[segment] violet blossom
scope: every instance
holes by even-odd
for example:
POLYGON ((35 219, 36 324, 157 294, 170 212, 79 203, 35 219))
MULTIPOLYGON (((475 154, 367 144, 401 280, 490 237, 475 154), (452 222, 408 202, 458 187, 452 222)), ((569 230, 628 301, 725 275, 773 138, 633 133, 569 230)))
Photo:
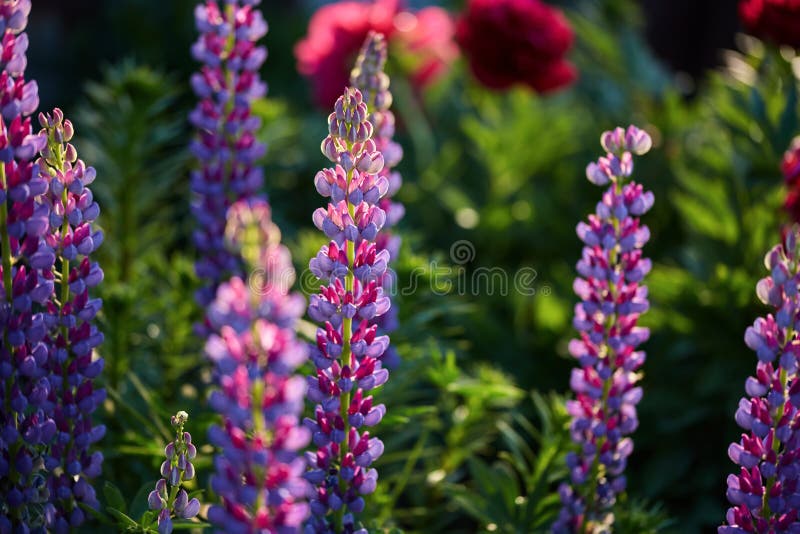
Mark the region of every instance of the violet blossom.
POLYGON ((175 439, 167 444, 165 451, 166 460, 161 465, 160 472, 162 477, 156 484, 155 488, 148 496, 148 509, 158 512, 157 521, 159 534, 170 534, 173 529, 172 516, 189 520, 199 513, 200 503, 197 498, 189 499, 189 495, 182 486, 182 482, 192 480, 195 475, 195 469, 191 461, 196 457, 197 450, 188 431, 184 431, 185 424, 188 419, 188 414, 180 410, 176 415, 171 417, 171 424, 175 430, 175 439))
POLYGON ((265 152, 265 146, 256 140, 255 134, 261 121, 252 114, 251 106, 254 100, 265 95, 267 87, 257 74, 267 55, 266 48, 255 45, 267 32, 267 25, 257 6, 261 0, 208 0, 195 7, 195 18, 200 37, 192 48, 193 57, 204 65, 191 77, 191 85, 200 101, 190 116, 190 121, 197 129, 197 137, 190 149, 200 165, 191 174, 192 210, 198 224, 193 240, 201 255, 195 269, 204 284, 196 296, 203 307, 213 300, 218 285, 233 275, 242 276, 244 268, 240 258, 224 246, 224 232, 228 209, 235 201, 253 197, 262 186, 263 172, 255 163, 265 152))
POLYGON ((295 277, 288 251, 280 242, 280 232, 271 221, 269 205, 262 198, 236 202, 230 209, 226 239, 230 250, 244 258, 251 272, 249 279, 234 277, 218 287, 216 299, 208 306, 207 317, 212 332, 207 341, 205 351, 214 366, 214 376, 219 387, 210 397, 210 404, 222 417, 223 425, 210 428, 210 442, 221 450, 214 458, 215 472, 210 483, 222 502, 209 510, 208 518, 219 532, 297 532, 308 515, 308 485, 304 479, 305 461, 298 451, 308 444, 311 433, 299 423, 306 387, 303 378, 293 373, 307 358, 308 348, 294 336, 295 323, 306 307, 302 297, 287 292, 295 277))
POLYGON ((88 186, 94 181, 97 172, 79 159, 75 147, 69 143, 74 133, 72 124, 58 108, 50 114, 39 114, 39 121, 43 129, 41 134, 48 141, 38 162, 41 175, 50 182, 44 199, 50 211, 50 227, 45 237, 48 246, 56 252, 55 291, 48 305, 48 321, 51 350, 49 365, 51 387, 49 396, 57 431, 44 464, 50 472, 49 485, 50 499, 55 507, 54 532, 65 532, 84 523, 85 513, 81 505, 97 508, 98 502, 90 481, 101 474, 103 455, 98 451, 91 452, 91 446, 105 435, 105 426, 92 424, 92 415, 105 398, 105 390, 96 386, 94 382, 103 369, 104 360, 93 351, 103 340, 103 335, 97 328, 95 320, 103 302, 89 293, 103 280, 103 271, 91 257, 103 241, 103 233, 94 225, 100 210, 88 186))
POLYGON ((800 351, 796 333, 800 327, 800 300, 797 295, 800 272, 799 227, 795 225, 787 231, 782 242, 771 249, 765 257, 765 265, 770 274, 758 282, 756 289, 757 297, 773 311, 757 320, 745 331, 744 342, 756 355, 758 360, 755 376, 748 377, 744 385, 747 396, 741 399, 735 415, 736 421, 744 431, 740 440, 729 445, 728 455, 739 468, 727 478, 727 497, 732 506, 727 511, 725 524, 717 529, 720 534, 756 533, 761 534, 793 534, 800 531, 800 391, 798 376, 798 355, 800 351))
POLYGON ((49 187, 33 160, 46 143, 44 136, 33 133, 30 116, 38 106, 38 89, 35 81, 26 81, 24 76, 28 38, 24 32, 31 7, 30 0, 0 2, 0 33, 3 37, 0 58, 0 251, 2 255, 2 289, 0 293, 0 321, 4 332, 0 343, 0 396, 4 405, 0 412, 0 532, 25 528, 39 533, 52 524, 55 510, 48 502, 50 497, 44 464, 47 448, 57 433, 50 398, 52 390, 48 365, 51 349, 48 341, 47 306, 54 289, 53 270, 55 255, 44 239, 49 227, 49 209, 43 197, 49 187))
MULTIPOLYGON (((390 259, 398 258, 401 241, 400 236, 388 231, 401 220, 405 213, 404 206, 392 198, 402 186, 402 178, 395 168, 403 156, 402 147, 393 140, 395 128, 395 116, 390 110, 393 96, 389 90, 390 80, 384 71, 387 55, 387 45, 383 34, 370 31, 363 45, 350 78, 351 85, 360 90, 370 110, 369 119, 373 127, 373 140, 384 159, 384 166, 379 174, 387 179, 389 187, 377 205, 387 214, 384 226, 376 241, 378 251, 387 251, 390 259)), ((390 332, 398 326, 396 303, 383 315, 376 318, 376 323, 384 332, 390 332)), ((392 289, 393 279, 392 274, 388 269, 383 278, 383 289, 388 292, 392 289)), ((398 357, 390 346, 389 352, 384 359, 385 363, 398 361, 398 357)))
POLYGON ((571 437, 579 449, 566 455, 571 480, 558 488, 563 507, 553 529, 554 533, 603 533, 612 528, 614 518, 612 509, 617 495, 625 490, 626 480, 624 473, 633 445, 630 436, 638 425, 636 406, 642 396, 642 389, 636 385, 642 376, 639 370, 645 359, 645 352, 636 349, 650 337, 648 328, 637 326, 639 316, 648 310, 647 288, 642 281, 651 268, 651 261, 642 255, 642 249, 650 237, 649 229, 638 219, 653 206, 654 195, 629 178, 633 171, 633 155, 643 155, 652 147, 649 134, 634 126, 619 128, 604 133, 600 141, 608 154, 587 167, 587 179, 598 186, 610 185, 587 222, 578 223, 577 233, 584 244, 582 259, 577 264, 578 275, 572 287, 581 300, 575 307, 574 325, 580 337, 569 342, 569 351, 581 367, 573 369, 570 384, 577 397, 566 404, 572 419, 570 427, 571 437))
POLYGON ((310 469, 305 477, 315 486, 315 494, 311 501, 312 518, 306 526, 306 533, 339 533, 366 532, 355 518, 365 507, 364 496, 375 491, 378 473, 372 464, 383 452, 383 443, 366 429, 379 423, 386 411, 384 404, 376 404, 369 392, 387 381, 388 372, 381 363, 390 342, 386 335, 378 335, 375 320, 389 310, 390 302, 381 285, 390 257, 386 250, 379 250, 376 241, 386 221, 386 212, 378 205, 389 189, 389 181, 382 172, 384 159, 375 142, 367 105, 358 89, 346 88, 328 119, 329 134, 322 142, 321 151, 335 166, 316 173, 315 182, 317 192, 330 199, 327 208, 318 208, 313 215, 313 222, 330 240, 310 262, 310 270, 322 283, 319 294, 311 296, 308 315, 320 325, 311 357, 317 368, 315 375, 308 377, 308 398, 316 404, 314 417, 305 420, 318 450, 306 454, 310 469))

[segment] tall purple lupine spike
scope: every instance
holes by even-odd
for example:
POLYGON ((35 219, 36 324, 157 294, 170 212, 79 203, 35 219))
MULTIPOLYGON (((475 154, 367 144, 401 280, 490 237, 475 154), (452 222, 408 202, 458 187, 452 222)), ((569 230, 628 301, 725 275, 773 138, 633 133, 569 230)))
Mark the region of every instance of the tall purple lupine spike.
POLYGON ((197 450, 188 431, 183 431, 189 415, 184 411, 180 411, 170 419, 175 432, 175 439, 166 445, 165 450, 166 460, 162 463, 160 471, 162 477, 156 484, 155 488, 148 496, 148 509, 158 512, 157 522, 159 534, 171 534, 173 529, 172 516, 184 519, 190 519, 196 516, 200 510, 200 501, 196 498, 189 499, 187 491, 181 487, 183 482, 192 480, 195 475, 195 469, 192 461, 196 456, 197 450))
POLYGON ((218 287, 216 299, 209 305, 207 318, 212 332, 204 350, 214 365, 214 375, 220 389, 211 394, 210 405, 223 417, 223 426, 213 426, 209 433, 211 443, 222 450, 215 457, 215 472, 211 485, 223 504, 211 507, 208 516, 219 532, 299 532, 309 510, 306 500, 308 485, 303 476, 306 464, 298 451, 309 443, 312 435, 300 422, 306 387, 302 377, 294 375, 296 368, 308 358, 308 347, 295 338, 295 322, 304 313, 305 303, 300 295, 287 293, 295 277, 288 250, 280 244, 280 233, 271 220, 269 205, 262 198, 236 202, 230 209, 226 236, 230 248, 245 259, 252 275, 248 280, 236 277, 218 287))
POLYGON ((373 405, 373 397, 367 392, 387 382, 388 372, 381 363, 390 342, 388 336, 378 336, 374 319, 388 312, 390 301, 383 291, 382 282, 389 258, 388 251, 379 250, 375 242, 386 220, 386 214, 378 205, 389 189, 388 179, 381 172, 384 165, 383 156, 372 139, 373 129, 366 104, 359 89, 347 88, 328 118, 329 135, 322 141, 321 152, 336 165, 318 172, 315 179, 316 191, 330 199, 327 209, 318 208, 313 215, 314 224, 331 240, 310 262, 310 270, 323 284, 318 295, 312 295, 308 315, 323 326, 318 329, 316 346, 311 355, 317 369, 316 375, 308 377, 308 396, 316 405, 314 418, 305 420, 318 451, 306 453, 311 468, 305 477, 315 486, 316 493, 311 502, 312 517, 305 530, 312 533, 364 533, 353 516, 363 510, 365 502, 362 496, 374 492, 377 481, 377 471, 369 466, 383 453, 383 443, 363 428, 378 425, 385 412, 385 405, 373 405))
MULTIPOLYGON (((386 222, 376 241, 378 251, 387 250, 390 260, 398 257, 401 240, 399 236, 388 231, 400 221, 404 215, 404 205, 391 199, 402 186, 402 176, 394 169, 403 157, 402 147, 393 140, 396 119, 390 109, 393 99, 389 89, 390 81, 384 70, 387 59, 387 45, 383 34, 371 31, 366 38, 351 74, 350 82, 352 86, 360 90, 370 110, 369 120, 373 126, 373 140, 384 159, 384 166, 379 174, 387 179, 389 186, 387 191, 377 204, 386 214, 386 222)), ((393 305, 386 314, 376 318, 376 324, 387 333, 397 328, 397 306, 393 305)), ((389 291, 393 282, 391 273, 387 270, 383 282, 384 290, 389 291)), ((388 363, 398 360, 393 348, 390 347, 384 361, 388 363)))
POLYGON ((718 528, 719 534, 733 534, 754 533, 763 534, 800 532, 800 377, 798 373, 800 350, 797 333, 800 328, 800 297, 797 292, 800 281, 800 226, 794 225, 785 235, 783 242, 768 252, 765 258, 765 265, 770 274, 758 282, 756 292, 761 301, 773 309, 774 313, 757 319, 746 331, 744 341, 756 353, 758 360, 755 376, 747 378, 744 388, 749 398, 742 398, 735 415, 736 422, 744 429, 740 441, 730 444, 728 455, 739 468, 738 473, 729 475, 727 481, 727 497, 732 506, 727 512, 726 523, 718 528))
POLYGON ((581 300, 575 307, 574 325, 581 338, 570 341, 569 350, 581 367, 573 370, 570 383, 577 399, 567 402, 567 409, 572 418, 570 429, 572 438, 580 450, 567 456, 571 482, 558 488, 563 506, 558 519, 553 526, 553 533, 584 533, 607 532, 614 520, 612 508, 618 494, 625 490, 624 469, 634 446, 629 436, 638 426, 636 406, 642 395, 642 388, 635 386, 642 376, 638 371, 645 359, 645 353, 635 349, 649 338, 649 329, 637 326, 638 317, 648 309, 647 290, 642 281, 651 268, 651 261, 642 257, 642 248, 649 239, 649 229, 638 219, 653 206, 654 196, 637 183, 627 180, 633 170, 633 154, 642 155, 651 148, 649 134, 631 125, 627 130, 620 128, 604 133, 600 141, 608 154, 587 167, 587 178, 596 185, 610 184, 587 223, 578 223, 577 233, 584 244, 582 259, 576 264, 579 275, 574 284, 574 290, 581 300))
POLYGON ((58 108, 50 114, 38 114, 43 136, 48 140, 38 162, 42 178, 48 180, 48 190, 44 198, 50 210, 50 227, 46 235, 47 244, 56 254, 55 291, 48 305, 48 321, 51 352, 49 364, 51 388, 48 400, 53 407, 53 416, 58 430, 44 463, 50 474, 48 482, 51 502, 55 506, 54 531, 65 532, 82 524, 86 515, 81 506, 99 507, 90 480, 100 475, 103 459, 101 451, 91 452, 90 447, 105 435, 105 426, 92 424, 92 414, 105 398, 105 389, 96 387, 93 380, 102 372, 104 361, 93 351, 103 340, 103 334, 97 330, 95 319, 102 306, 102 299, 90 297, 90 292, 103 280, 103 272, 91 256, 103 242, 103 234, 94 223, 100 212, 89 186, 96 177, 95 169, 86 166, 70 143, 74 133, 72 124, 58 108))
POLYGON ((0 250, 1 258, 0 322, 3 331, 0 337, 0 420, 0 532, 43 530, 51 524, 53 516, 43 463, 44 456, 57 431, 50 404, 51 385, 48 367, 50 348, 47 337, 46 305, 54 290, 53 276, 54 252, 43 240, 48 229, 49 209, 41 197, 47 192, 47 181, 40 176, 38 167, 33 160, 46 141, 44 137, 33 133, 30 116, 38 106, 38 89, 35 81, 26 82, 24 76, 28 38, 24 32, 31 7, 30 0, 2 0, 0 4, 0 30, 3 53, 0 57, 0 250))
POLYGON ((214 298, 218 284, 232 276, 244 275, 241 259, 225 248, 223 236, 228 208, 236 201, 253 197, 262 186, 263 172, 255 163, 265 153, 265 146, 256 140, 255 133, 260 124, 259 119, 251 114, 251 107, 254 100, 265 95, 267 89, 257 73, 267 56, 266 48, 255 45, 267 32, 267 24, 256 7, 261 0, 209 0, 197 6, 195 12, 196 26, 201 35, 192 48, 194 58, 203 63, 202 69, 191 77, 191 84, 200 101, 189 117, 199 132, 190 149, 200 164, 191 177, 191 188, 194 195, 191 209, 199 225, 193 239, 201 255, 195 268, 204 285, 197 295, 199 304, 205 306, 214 298))

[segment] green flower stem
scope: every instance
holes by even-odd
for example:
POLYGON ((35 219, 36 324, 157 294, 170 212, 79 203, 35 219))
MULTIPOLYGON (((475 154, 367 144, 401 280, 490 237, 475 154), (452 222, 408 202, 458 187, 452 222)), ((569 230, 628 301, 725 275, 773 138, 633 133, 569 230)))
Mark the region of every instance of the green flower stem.
MULTIPOLYGON (((341 470, 345 455, 345 450, 349 434, 350 427, 348 419, 348 410, 351 398, 351 392, 342 392, 340 403, 340 415, 344 424, 344 439, 339 449, 339 469, 341 470)), ((351 365, 351 354, 352 318, 344 317, 342 323, 342 342, 343 340, 341 359, 342 367, 351 365)), ((345 277, 345 294, 354 292, 354 275, 355 243, 348 240, 346 244, 346 254, 348 265, 348 271, 345 277)), ((346 506, 343 501, 341 508, 336 512, 336 524, 341 533, 344 529, 344 515, 346 506)), ((339 475, 339 489, 343 497, 346 490, 346 482, 339 475)), ((354 218, 355 212, 355 207, 348 199, 347 204, 349 215, 354 218)), ((353 170, 351 169, 347 173, 346 180, 348 192, 353 175, 353 170)), ((352 151, 353 144, 347 141, 347 151, 352 151)))
MULTIPOLYGON (((597 439, 596 449, 590 473, 591 479, 585 499, 587 510, 585 517, 587 518, 583 525, 583 533, 589 534, 593 532, 594 524, 593 519, 598 512, 596 496, 600 478, 605 476, 605 467, 599 462, 600 452, 606 441, 606 435, 597 439)), ((600 407, 603 419, 607 418, 607 405, 611 387, 614 379, 616 355, 608 343, 609 333, 616 321, 616 313, 609 317, 604 333, 604 340, 605 354, 599 356, 605 358, 611 370, 611 376, 604 381, 600 407)), ((609 253, 609 265, 616 271, 620 266, 616 245, 609 253)), ((619 241, 620 222, 618 218, 612 214, 611 220, 615 231, 615 236, 619 241)), ((608 291, 612 298, 616 300, 617 285, 608 280, 608 291)), ((622 179, 614 180, 614 191, 617 196, 622 193, 622 179)))
MULTIPOLYGON (((786 369, 781 368, 779 377, 784 403, 771 413, 773 438, 772 449, 776 456, 780 457, 781 448, 783 444, 777 436, 777 428, 785 412, 785 400, 788 396, 787 385, 789 377, 786 369)), ((776 481, 776 475, 767 479, 764 494, 762 497, 762 518, 768 519, 771 515, 768 499, 772 489, 776 481)), ((791 343, 794 337, 794 329, 790 326, 787 330, 786 338, 784 341, 782 349, 791 343)))
MULTIPOLYGON (((7 225, 8 217, 8 209, 7 200, 0 204, 0 232, 2 240, 2 254, 3 280, 6 298, 6 302, 11 303, 13 298, 12 285, 12 269, 13 261, 11 253, 10 238, 7 225)), ((11 407, 11 392, 13 385, 13 379, 11 376, 6 379, 5 389, 6 393, 5 398, 5 407, 6 413, 14 413, 14 426, 18 426, 17 414, 11 407)), ((20 476, 14 465, 14 461, 9 463, 9 478, 14 484, 18 483, 20 476)), ((5 169, 5 164, 0 163, 0 182, 3 190, 7 191, 7 179, 5 169)), ((19 440, 11 445, 10 456, 12 458, 16 457, 20 447, 19 440)), ((3 331, 4 345, 8 346, 7 339, 7 331, 3 331)), ((17 514, 17 510, 12 510, 12 513, 17 514)))
MULTIPOLYGON (((3 276, 6 298, 7 302, 11 302, 12 298, 12 260, 10 242, 7 225, 8 213, 7 200, 0 204, 0 233, 2 233, 2 254, 3 276)), ((7 191, 7 181, 4 163, 0 164, 0 181, 3 190, 7 191)))

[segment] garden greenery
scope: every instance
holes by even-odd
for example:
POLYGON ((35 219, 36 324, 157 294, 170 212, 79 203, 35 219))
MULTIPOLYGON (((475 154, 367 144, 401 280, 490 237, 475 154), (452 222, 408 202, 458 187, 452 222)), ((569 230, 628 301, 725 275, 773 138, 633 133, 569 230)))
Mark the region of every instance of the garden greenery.
MULTIPOLYGON (((176 0, 164 6, 135 3, 154 29, 144 42, 134 30, 121 37, 136 57, 102 68, 102 80, 86 83, 82 96, 27 76, 45 36, 35 23, 44 1, 0 0, 0 452, 0 533, 97 531, 349 534, 372 532, 693 533, 716 528, 721 533, 800 533, 800 226, 800 133, 798 32, 800 8, 778 0, 741 0, 737 7, 746 33, 690 95, 649 53, 633 1, 575 0, 561 9, 543 0, 471 0, 421 7, 390 0, 328 2, 312 12, 257 0, 176 0), (184 54, 154 54, 160 39, 184 54), (39 98, 61 106, 39 113, 39 98), (605 189, 599 199, 583 179, 605 189)), ((102 6, 113 26, 126 18, 130 1, 102 6)), ((50 43, 49 56, 69 55, 50 43)))

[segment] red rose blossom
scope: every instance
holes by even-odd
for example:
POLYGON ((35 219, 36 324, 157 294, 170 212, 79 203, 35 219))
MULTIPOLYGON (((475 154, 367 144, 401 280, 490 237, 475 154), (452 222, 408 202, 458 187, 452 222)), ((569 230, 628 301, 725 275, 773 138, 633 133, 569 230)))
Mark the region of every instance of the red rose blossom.
POLYGON ((741 0, 739 4, 739 11, 740 17, 747 29, 755 35, 780 45, 788 45, 800 49, 800 0, 741 0))
POLYGON ((543 94, 570 85, 578 77, 575 68, 564 58, 573 41, 573 33, 567 21, 561 12, 538 0, 469 0, 466 10, 457 22, 456 38, 469 61, 470 67, 476 78, 487 87, 494 89, 506 89, 515 84, 524 84, 543 94))
POLYGON ((396 44, 414 60, 410 78, 416 86, 425 86, 437 80, 458 55, 458 49, 453 40, 455 31, 453 22, 446 10, 436 7, 429 7, 414 13, 401 10, 400 0, 376 0, 369 3, 350 1, 338 2, 322 6, 311 18, 307 34, 294 48, 298 71, 311 80, 315 102, 322 108, 330 108, 347 85, 353 63, 369 31, 375 31, 383 34, 391 45, 396 44))

